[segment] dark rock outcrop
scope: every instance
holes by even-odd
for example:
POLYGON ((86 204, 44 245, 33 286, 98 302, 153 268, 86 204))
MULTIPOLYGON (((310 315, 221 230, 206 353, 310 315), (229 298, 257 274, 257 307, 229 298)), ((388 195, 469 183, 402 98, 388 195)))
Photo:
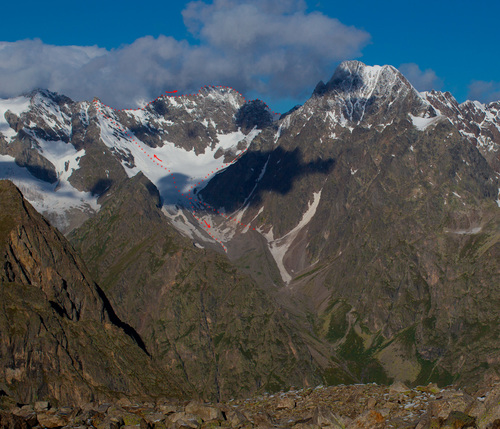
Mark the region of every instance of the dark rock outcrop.
POLYGON ((96 398, 115 398, 123 395, 141 397, 153 394, 176 395, 180 392, 153 363, 139 343, 137 334, 118 319, 99 287, 94 283, 82 261, 63 236, 32 208, 13 184, 7 181, 0 181, 0 256, 1 260, 0 279, 0 386, 7 396, 24 403, 43 398, 59 403, 80 404, 96 398))

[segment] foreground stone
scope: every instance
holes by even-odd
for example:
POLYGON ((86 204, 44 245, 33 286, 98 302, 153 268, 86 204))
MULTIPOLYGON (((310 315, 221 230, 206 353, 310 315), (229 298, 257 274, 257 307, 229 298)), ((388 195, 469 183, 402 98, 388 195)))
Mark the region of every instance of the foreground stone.
POLYGON ((114 403, 90 403, 81 408, 63 407, 51 407, 49 403, 19 406, 7 401, 0 402, 0 429, 56 429, 60 428, 77 429, 168 429, 192 428, 196 429, 227 428, 248 429, 252 428, 333 429, 445 429, 455 428, 500 429, 500 383, 495 383, 472 394, 451 387, 440 389, 434 385, 422 386, 412 389, 400 384, 392 386, 379 386, 374 384, 309 388, 273 394, 268 394, 217 404, 209 404, 196 401, 184 402, 176 401, 153 404, 134 404, 127 400, 121 400, 114 403))

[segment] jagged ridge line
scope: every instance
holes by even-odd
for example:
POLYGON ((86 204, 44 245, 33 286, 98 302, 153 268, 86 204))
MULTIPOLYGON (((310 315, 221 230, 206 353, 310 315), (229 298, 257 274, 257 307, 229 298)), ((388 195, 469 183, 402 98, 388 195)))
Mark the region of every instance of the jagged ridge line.
MULTIPOLYGON (((180 97, 199 96, 202 89, 207 88, 216 88, 229 89, 235 92, 242 97, 245 103, 247 103, 246 98, 238 91, 233 88, 228 86, 217 85, 205 85, 198 90, 198 93, 190 94, 184 94, 168 95, 168 91, 160 95, 155 99, 148 102, 143 107, 139 107, 134 109, 117 109, 103 103, 99 101, 102 105, 111 109, 115 111, 120 112, 135 111, 144 110, 150 105, 162 98, 171 97, 180 97)), ((254 99, 247 102, 256 101, 261 101, 266 107, 269 111, 275 115, 282 115, 278 112, 273 111, 268 104, 262 100, 258 99, 254 99)), ((93 101, 97 100, 96 96, 93 101)))
MULTIPOLYGON (((244 227, 250 228, 250 225, 246 225, 217 210, 210 205, 201 201, 194 195, 190 193, 194 188, 193 184, 187 194, 182 193, 175 184, 175 177, 171 174, 170 176, 174 184, 175 189, 185 198, 188 199, 193 211, 192 214, 194 218, 198 221, 207 234, 222 246, 227 254, 227 249, 225 245, 208 231, 208 228, 204 226, 202 220, 195 215, 196 210, 191 200, 195 198, 196 202, 212 210, 223 217, 244 227), (189 195, 193 195, 190 198, 189 195)), ((171 170, 155 161, 154 157, 151 157, 129 132, 124 129, 113 119, 102 112, 98 104, 96 99, 94 99, 96 110, 105 118, 106 118, 135 143, 138 147, 153 163, 167 171, 167 173, 171 173, 171 170)), ((119 110, 103 104, 102 105, 116 111, 131 111, 142 110, 150 104, 159 99, 163 95, 148 103, 144 108, 134 109, 125 109, 119 110)), ((229 163, 224 164, 226 167, 234 163, 248 151, 247 147, 229 163)), ((199 185, 212 175, 208 174, 197 184, 199 185)), ((212 171, 214 175, 219 168, 219 167, 212 171)), ((231 89, 230 87, 222 87, 231 89)), ((199 91, 198 94, 193 95, 199 95, 199 91)))

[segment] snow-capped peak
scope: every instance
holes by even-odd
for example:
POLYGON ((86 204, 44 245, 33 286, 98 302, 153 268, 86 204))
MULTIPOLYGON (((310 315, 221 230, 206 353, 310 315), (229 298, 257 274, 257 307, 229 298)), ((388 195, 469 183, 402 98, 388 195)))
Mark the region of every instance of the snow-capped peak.
POLYGON ((416 91, 404 76, 395 68, 389 65, 379 66, 380 65, 368 66, 359 61, 344 61, 338 66, 333 75, 326 85, 320 82, 315 90, 315 94, 320 95, 332 92, 345 97, 356 98, 363 98, 378 97, 390 94, 395 91, 401 96, 401 92, 407 93, 411 91, 416 92, 416 91))

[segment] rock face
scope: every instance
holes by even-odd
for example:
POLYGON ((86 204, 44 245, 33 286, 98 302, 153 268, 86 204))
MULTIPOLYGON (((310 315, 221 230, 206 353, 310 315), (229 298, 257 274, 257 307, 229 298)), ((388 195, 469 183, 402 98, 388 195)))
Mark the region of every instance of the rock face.
POLYGON ((57 403, 79 404, 95 398, 117 397, 123 394, 141 396, 155 394, 174 395, 180 393, 152 363, 137 334, 117 317, 104 294, 92 280, 82 261, 60 233, 35 211, 13 184, 7 181, 0 181, 0 250, 1 254, 0 287, 1 300, 0 319, 0 387, 4 393, 20 402, 30 402, 37 398, 48 398, 57 403))
POLYGON ((202 397, 214 400, 227 399, 259 390, 277 390, 292 383, 299 385, 320 383, 323 378, 315 372, 316 366, 310 349, 313 339, 271 295, 230 263, 225 256, 210 249, 199 249, 174 229, 160 207, 160 198, 156 189, 147 178, 140 174, 125 183, 106 201, 98 214, 71 234, 70 239, 83 258, 117 310, 117 314, 137 330, 152 355, 165 370, 183 380, 182 384, 202 397))
MULTIPOLYGON (((434 381, 445 384, 457 379, 465 384, 474 383, 478 376, 500 372, 497 307, 500 303, 500 250, 498 193, 500 186, 496 168, 498 115, 495 102, 485 107, 475 103, 456 104, 447 95, 419 94, 397 70, 389 66, 368 67, 358 62, 348 62, 341 65, 327 84, 320 84, 305 104, 259 134, 251 148, 240 160, 210 181, 200 194, 204 202, 238 220, 239 225, 212 214, 209 219, 219 230, 230 229, 232 233, 227 243, 230 259, 252 268, 265 265, 264 259, 253 259, 249 254, 270 253, 280 272, 284 292, 303 299, 305 311, 316 315, 315 333, 331 346, 333 359, 345 360, 357 380, 385 382, 399 380, 410 384, 434 381), (475 118, 479 122, 476 136, 467 134, 475 118), (254 229, 266 239, 265 243, 254 238, 254 229)), ((339 382, 332 370, 330 382, 339 382)))

